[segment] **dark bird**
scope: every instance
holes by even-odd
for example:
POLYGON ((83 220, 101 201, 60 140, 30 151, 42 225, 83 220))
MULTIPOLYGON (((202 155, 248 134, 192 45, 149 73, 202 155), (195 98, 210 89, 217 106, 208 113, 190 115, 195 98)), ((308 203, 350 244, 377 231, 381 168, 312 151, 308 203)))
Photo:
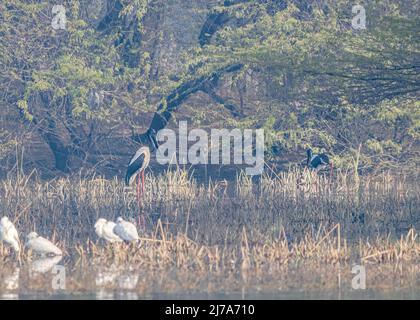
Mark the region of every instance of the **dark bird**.
POLYGON ((150 149, 146 146, 141 146, 137 151, 130 161, 126 173, 125 179, 125 183, 128 187, 134 180, 139 173, 141 176, 144 190, 144 170, 148 167, 150 160, 150 149))
POLYGON ((153 117, 149 128, 146 132, 135 136, 134 140, 138 142, 142 145, 137 151, 130 161, 126 173, 125 182, 128 187, 132 182, 132 177, 135 177, 139 173, 143 172, 149 163, 151 154, 157 150, 159 146, 156 137, 158 132, 166 126, 172 117, 172 113, 177 110, 182 103, 191 95, 199 91, 207 90, 208 84, 216 85, 220 77, 225 73, 229 73, 237 71, 241 69, 243 65, 241 64, 233 64, 212 72, 210 74, 201 76, 196 79, 188 81, 174 90, 159 104, 158 108, 153 117))
POLYGON ((365 222, 365 216, 364 212, 354 212, 354 210, 351 214, 351 222, 355 224, 364 224, 365 222))
MULTIPOLYGON (((136 191, 137 195, 137 201, 140 208, 141 201, 141 196, 144 192, 145 184, 144 170, 148 167, 150 160, 150 148, 147 146, 141 146, 137 151, 130 161, 128 165, 126 174, 125 178, 125 182, 126 186, 130 186, 137 176, 138 177, 137 182, 137 187, 136 191)), ((139 219, 140 223, 144 226, 145 225, 144 216, 139 214, 139 219)))
POLYGON ((307 164, 308 168, 316 170, 319 170, 327 166, 331 167, 330 168, 330 176, 332 173, 333 165, 329 158, 325 153, 314 155, 311 149, 307 149, 307 164))
POLYGON ((200 76, 195 79, 185 82, 175 89, 164 99, 160 102, 151 122, 149 129, 145 133, 133 135, 133 140, 142 145, 131 159, 128 165, 125 178, 125 183, 128 187, 138 175, 137 188, 138 201, 140 204, 140 176, 142 181, 142 188, 144 192, 144 172, 150 161, 151 154, 157 151, 159 146, 157 142, 157 133, 166 126, 172 117, 172 113, 176 111, 182 104, 186 100, 193 94, 200 91, 205 92, 211 92, 210 87, 216 87, 219 80, 224 74, 238 71, 242 69, 243 64, 232 64, 204 75, 200 76))

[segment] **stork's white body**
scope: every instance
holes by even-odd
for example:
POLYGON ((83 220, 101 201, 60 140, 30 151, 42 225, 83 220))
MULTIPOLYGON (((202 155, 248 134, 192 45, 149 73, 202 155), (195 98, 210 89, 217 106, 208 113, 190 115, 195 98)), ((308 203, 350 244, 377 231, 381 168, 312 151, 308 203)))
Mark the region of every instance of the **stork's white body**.
POLYGON ((20 251, 20 243, 19 236, 17 230, 14 225, 9 219, 8 217, 2 217, 0 221, 0 240, 5 242, 10 245, 11 245, 15 252, 19 253, 20 251))
POLYGON ((115 223, 111 221, 107 221, 106 219, 101 218, 96 222, 95 227, 95 231, 99 238, 105 239, 107 241, 112 243, 113 242, 119 242, 123 241, 118 235, 114 233, 114 229, 116 225, 115 223))
POLYGON ((50 241, 40 236, 35 232, 31 232, 27 237, 27 241, 25 245, 27 248, 38 254, 42 255, 46 255, 51 254, 59 256, 62 255, 62 251, 54 244, 50 241))
POLYGON ((122 217, 119 217, 113 231, 117 235, 122 239, 125 241, 130 241, 128 242, 134 241, 138 241, 139 237, 136 226, 132 223, 124 220, 123 219, 122 217))

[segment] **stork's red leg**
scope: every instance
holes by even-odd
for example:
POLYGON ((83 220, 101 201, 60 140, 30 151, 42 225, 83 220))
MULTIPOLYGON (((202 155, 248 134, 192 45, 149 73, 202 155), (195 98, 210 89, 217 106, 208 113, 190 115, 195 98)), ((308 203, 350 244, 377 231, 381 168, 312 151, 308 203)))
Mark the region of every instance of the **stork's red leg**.
POLYGON ((142 193, 144 193, 145 187, 145 178, 144 169, 141 173, 142 177, 142 193))
MULTIPOLYGON (((145 188, 145 176, 144 169, 141 173, 142 179, 142 194, 144 194, 145 188)), ((140 215, 142 216, 142 227, 145 228, 145 218, 144 214, 140 215)))
POLYGON ((139 220, 138 222, 140 226, 141 224, 140 215, 141 217, 140 206, 141 190, 141 179, 140 175, 137 175, 137 204, 139 208, 139 220))
POLYGON ((145 219, 141 212, 141 197, 144 192, 145 182, 144 170, 140 172, 140 173, 137 177, 137 196, 139 211, 138 222, 141 227, 145 227, 145 219))
POLYGON ((137 190, 136 188, 137 194, 137 199, 139 203, 140 201, 140 187, 141 181, 140 176, 137 176, 137 190))

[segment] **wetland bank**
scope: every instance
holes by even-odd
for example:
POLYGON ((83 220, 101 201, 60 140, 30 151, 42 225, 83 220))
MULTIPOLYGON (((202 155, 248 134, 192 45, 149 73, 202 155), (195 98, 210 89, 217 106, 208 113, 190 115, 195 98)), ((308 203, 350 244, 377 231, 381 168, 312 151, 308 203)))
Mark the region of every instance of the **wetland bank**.
POLYGON ((7 245, 0 245, 0 293, 3 298, 95 298, 99 299, 202 298, 260 298, 267 299, 310 298, 404 298, 419 299, 420 244, 418 239, 420 190, 418 184, 404 176, 386 173, 374 176, 355 177, 346 173, 336 172, 333 179, 304 170, 278 173, 274 176, 264 175, 257 181, 243 174, 230 181, 219 181, 199 184, 189 172, 180 170, 155 176, 150 174, 146 178, 146 189, 140 205, 133 190, 125 188, 119 179, 59 179, 47 182, 39 180, 34 176, 22 176, 14 180, 3 180, 1 190, 1 211, 13 220, 22 238, 34 230, 50 239, 64 250, 64 257, 51 262, 51 257, 41 261, 25 252, 20 266, 7 245), (128 244, 121 243, 107 244, 97 238, 93 227, 99 216, 114 221, 120 215, 134 222, 139 228, 140 242, 128 244), (354 287, 360 272, 361 266, 366 280, 366 289, 358 290, 354 287), (65 274, 64 286, 57 281, 63 269, 65 274), (140 227, 140 215, 145 215, 146 227, 140 227))

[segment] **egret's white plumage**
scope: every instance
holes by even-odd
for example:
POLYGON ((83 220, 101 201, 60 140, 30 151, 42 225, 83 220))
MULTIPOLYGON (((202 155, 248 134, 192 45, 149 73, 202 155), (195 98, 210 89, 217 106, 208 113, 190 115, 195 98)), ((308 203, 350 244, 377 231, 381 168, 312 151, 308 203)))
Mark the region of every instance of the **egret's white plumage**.
POLYGON ((113 231, 117 235, 122 239, 125 241, 135 241, 139 239, 139 235, 138 234, 137 229, 133 223, 126 221, 121 217, 119 217, 113 231))
POLYGON ((28 249, 30 249, 34 252, 41 255, 53 254, 58 255, 62 255, 62 251, 55 245, 50 241, 40 236, 35 232, 31 232, 27 237, 27 241, 25 245, 28 249))
POLYGON ((8 217, 2 217, 0 221, 0 240, 5 242, 12 246, 12 247, 16 252, 20 252, 20 243, 18 233, 13 223, 10 221, 8 217))
POLYGON ((115 223, 111 221, 107 221, 106 219, 100 218, 95 224, 95 231, 99 238, 102 238, 109 242, 121 242, 122 240, 119 236, 115 234, 113 230, 116 225, 115 223))

